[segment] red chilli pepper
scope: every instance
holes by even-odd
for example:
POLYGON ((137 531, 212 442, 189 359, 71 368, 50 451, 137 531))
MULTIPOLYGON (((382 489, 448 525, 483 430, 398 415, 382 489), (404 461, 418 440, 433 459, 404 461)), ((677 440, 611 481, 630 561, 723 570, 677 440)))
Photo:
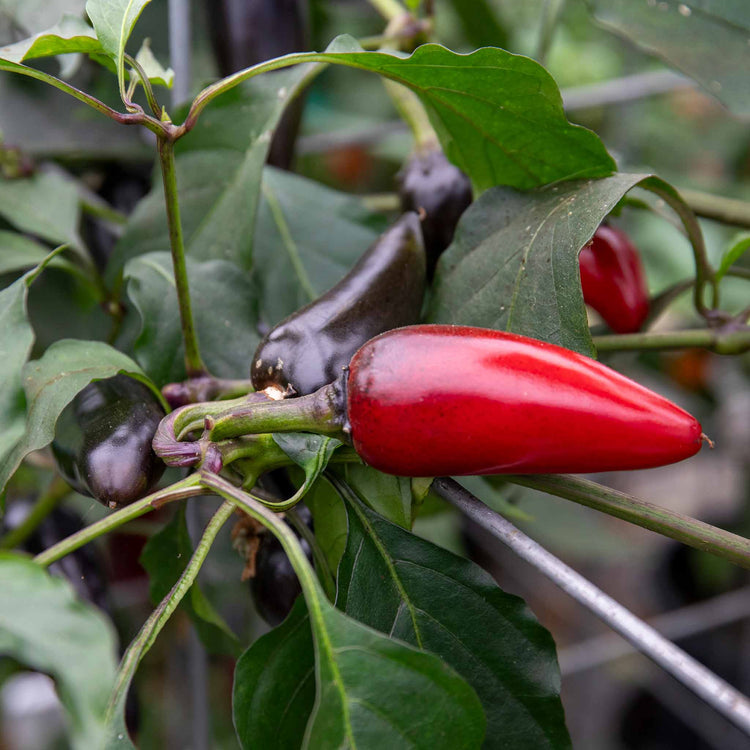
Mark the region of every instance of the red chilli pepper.
POLYGON ((673 463, 694 455, 702 445, 701 427, 697 420, 673 403, 602 364, 563 348, 515 334, 468 327, 427 325, 397 329, 378 336, 362 346, 351 361, 347 384, 347 414, 355 449, 366 463, 384 472, 404 476, 426 476, 507 473, 575 473, 648 468, 673 463))
POLYGON ((609 327, 616 333, 631 333, 639 331, 649 312, 648 289, 639 254, 625 233, 610 226, 602 225, 597 230, 591 242, 582 249, 579 255, 580 274, 584 301, 600 314, 609 327))

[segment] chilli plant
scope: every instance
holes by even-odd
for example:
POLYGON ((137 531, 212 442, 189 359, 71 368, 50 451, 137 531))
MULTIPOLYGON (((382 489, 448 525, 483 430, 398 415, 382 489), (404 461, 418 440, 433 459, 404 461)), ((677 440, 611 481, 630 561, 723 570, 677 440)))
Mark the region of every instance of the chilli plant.
MULTIPOLYGON (((555 643, 520 598, 506 593, 475 563, 413 533, 415 519, 454 504, 491 529, 525 514, 497 493, 505 487, 531 487, 601 511, 750 568, 750 544, 739 536, 572 474, 650 468, 687 459, 712 446, 697 420, 684 409, 595 359, 607 352, 696 348, 739 357, 750 349, 749 308, 736 305, 723 286, 750 281, 743 235, 712 266, 694 201, 654 174, 621 171, 595 132, 567 121, 557 83, 538 61, 490 45, 462 55, 438 44, 432 2, 371 0, 386 22, 378 37, 337 36, 323 52, 294 52, 238 64, 182 105, 166 107, 163 92, 175 79, 145 41, 137 53, 128 42, 149 0, 91 0, 52 26, 0 49, 2 80, 56 88, 54 103, 81 112, 82 143, 104 117, 140 136, 127 142, 156 163, 152 190, 124 213, 58 162, 31 161, 21 148, 3 144, 1 192, 0 467, 5 531, 0 543, 0 649, 7 671, 29 668, 53 677, 75 748, 133 747, 138 725, 126 710, 139 664, 180 604, 207 650, 235 657, 232 709, 237 738, 243 747, 568 748, 555 643), (378 77, 413 138, 413 149, 388 195, 362 199, 266 164, 317 77, 335 66, 378 77), (119 658, 112 620, 54 571, 114 532, 122 537, 129 524, 151 536, 141 557, 156 606, 119 658), (199 573, 223 527, 230 522, 257 607, 272 629, 244 644, 197 584, 199 573), (617 225, 623 215, 671 221, 688 238, 695 272, 652 299, 636 247, 617 225), (44 533, 73 493, 99 499, 107 513, 79 529, 63 525, 54 540, 44 533), (688 328, 650 325, 666 308, 691 294, 694 323, 688 328), (184 507, 203 508, 220 501, 203 531, 189 535, 184 507), (57 326, 31 304, 39 287, 58 302, 57 326), (475 477, 467 486, 492 499, 493 512, 444 475, 475 477), (590 324, 586 302, 607 324, 590 324), (95 80, 91 92, 68 81, 95 80)), ((591 15, 683 68, 739 115, 748 111, 748 14, 735 8, 666 13, 656 5, 590 1, 591 15), (693 44, 665 41, 693 33, 708 18, 722 29, 722 50, 741 49, 731 70, 712 56, 702 68, 693 44)), ((747 207, 719 201, 712 218, 747 224, 747 207)), ((557 3, 546 3, 538 58, 546 58, 557 3)), ((746 703, 737 695, 726 714, 747 731, 746 703)), ((679 658, 666 648, 661 663, 680 677, 679 658)), ((713 675, 706 673, 693 688, 705 695, 713 675)), ((235 571, 238 598, 249 591, 235 571)), ((452 12, 471 25, 460 2, 452 12)))

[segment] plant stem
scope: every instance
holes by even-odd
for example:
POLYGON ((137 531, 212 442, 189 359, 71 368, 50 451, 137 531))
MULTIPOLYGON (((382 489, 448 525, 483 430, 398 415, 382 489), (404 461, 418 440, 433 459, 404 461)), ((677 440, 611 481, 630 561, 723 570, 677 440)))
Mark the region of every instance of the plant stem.
POLYGON ((679 192, 685 201, 698 216, 718 221, 723 223, 741 227, 750 228, 750 202, 737 199, 729 198, 695 190, 680 188, 679 192))
POLYGON ((5 70, 23 75, 48 84, 68 94, 121 124, 141 124, 158 135, 163 135, 167 129, 165 124, 141 111, 128 113, 120 113, 94 97, 53 76, 33 68, 18 64, 0 61, 0 70, 5 70))
MULTIPOLYGON (((125 53, 124 57, 127 62, 135 71, 139 77, 145 93, 147 101, 155 117, 161 119, 162 111, 154 92, 150 81, 147 75, 138 61, 129 54, 125 53)), ((132 104, 132 102, 127 102, 127 104, 132 104)))
POLYGON ((385 19, 389 21, 404 15, 408 14, 407 9, 397 0, 369 0, 370 5, 385 19))
POLYGON ((544 0, 541 12, 541 19, 536 57, 537 61, 542 65, 546 65, 546 61, 558 21, 564 6, 564 0, 544 0))
POLYGON ((746 733, 750 733, 750 701, 730 685, 665 638, 625 608, 523 533, 511 523, 494 512, 450 478, 437 478, 432 485, 434 491, 484 528, 622 636, 632 643, 640 651, 746 733))
POLYGON ((334 601, 336 594, 336 586, 334 576, 329 566, 326 558, 312 531, 300 517, 295 509, 291 509, 286 514, 286 519, 294 528, 302 539, 306 541, 311 548, 317 572, 322 585, 330 601, 334 601))
POLYGON ((0 539, 0 549, 13 549, 23 544, 36 529, 39 525, 57 506, 62 499, 71 492, 71 488, 59 477, 55 477, 45 491, 39 496, 24 520, 17 526, 0 539))
POLYGON ((187 478, 155 492, 109 515, 97 522, 62 540, 35 557, 34 561, 40 565, 47 566, 104 534, 109 532, 129 521, 139 517, 162 505, 172 501, 186 498, 202 494, 199 477, 195 474, 187 478))
POLYGON ((190 298, 184 247, 177 188, 173 140, 159 137, 158 148, 164 187, 170 243, 185 351, 185 364, 188 377, 196 377, 206 374, 206 369, 200 357, 190 298))
POLYGON ((166 606, 162 614, 145 643, 145 651, 150 648, 164 624, 194 582, 203 563, 216 537, 226 521, 230 519, 235 509, 234 503, 224 502, 213 515, 206 527, 184 572, 167 597, 165 597, 166 606))
POLYGON ((412 133, 417 151, 426 151, 439 148, 439 140, 419 99, 414 92, 402 85, 384 78, 383 84, 391 100, 401 117, 407 124, 412 133))
POLYGON ((82 198, 78 202, 83 213, 103 220, 118 227, 122 227, 128 222, 128 216, 101 200, 95 201, 82 198))
POLYGON ((694 305, 698 313, 709 320, 712 311, 705 306, 704 297, 704 289, 707 284, 712 286, 715 302, 717 298, 717 285, 715 279, 715 273, 708 260, 706 251, 705 242, 700 226, 695 215, 682 199, 679 193, 670 185, 659 178, 651 177, 639 184, 640 187, 654 193, 673 209, 679 218, 685 230, 692 247, 696 269, 696 278, 694 290, 694 305))
POLYGON ((232 503, 271 531, 280 542, 295 571, 303 591, 311 619, 316 617, 322 622, 318 604, 318 595, 323 593, 319 583, 296 536, 292 530, 280 517, 243 491, 217 475, 207 472, 202 472, 201 479, 203 486, 232 503))
POLYGON ((691 330, 595 336, 593 340, 597 350, 601 352, 655 350, 693 348, 704 348, 720 354, 738 354, 750 350, 750 329, 729 330, 713 329, 691 329, 691 330))
POLYGON ((335 381, 311 394, 297 398, 263 402, 250 402, 247 406, 232 408, 215 418, 210 428, 211 441, 217 442, 225 439, 260 433, 279 432, 310 432, 335 437, 346 442, 345 415, 341 382, 335 381))
POLYGON ((114 719, 113 714, 123 703, 134 673, 139 663, 194 582, 219 531, 234 512, 234 504, 226 501, 219 508, 209 522, 187 566, 173 587, 151 614, 129 646, 121 661, 107 712, 107 722, 112 723, 114 719))
POLYGON ((639 499, 584 478, 568 475, 556 475, 520 476, 515 475, 507 477, 508 482, 537 490, 581 504, 666 536, 703 551, 722 557, 742 567, 750 569, 750 540, 665 508, 639 499))

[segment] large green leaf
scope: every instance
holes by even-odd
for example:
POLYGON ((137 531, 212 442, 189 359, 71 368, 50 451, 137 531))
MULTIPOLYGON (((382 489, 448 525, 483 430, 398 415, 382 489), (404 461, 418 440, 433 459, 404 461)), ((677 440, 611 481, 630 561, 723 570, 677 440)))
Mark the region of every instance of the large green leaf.
POLYGON ((108 695, 113 685, 116 668, 116 643, 113 628, 100 612, 91 606, 76 599, 72 588, 67 581, 49 575, 45 570, 28 559, 7 553, 0 553, 0 654, 12 657, 28 667, 49 674, 55 680, 59 696, 68 716, 73 746, 85 750, 102 746, 108 695))
POLYGON ((553 79, 543 67, 529 58, 494 48, 484 48, 467 55, 455 53, 437 44, 422 45, 408 58, 392 53, 363 51, 352 38, 343 36, 335 39, 326 53, 311 53, 299 56, 300 61, 319 61, 345 65, 375 72, 411 88, 421 99, 437 132, 446 155, 469 176, 478 193, 496 185, 527 189, 565 180, 602 177, 613 172, 616 166, 598 137, 592 131, 570 124, 563 113, 561 96, 553 79))
POLYGON ((275 324, 335 285, 385 228, 385 219, 364 209, 361 201, 347 194, 333 190, 311 180, 280 170, 268 168, 263 171, 262 195, 259 207, 253 245, 253 275, 258 291, 262 320, 269 325, 275 324))
POLYGON ((235 670, 233 692, 233 719, 238 738, 243 748, 275 748, 279 750, 297 750, 301 745, 307 723, 315 701, 315 663, 312 636, 309 619, 303 598, 299 597, 292 610, 283 623, 253 643, 238 660, 235 670))
POLYGON ((89 0, 86 4, 86 11, 94 26, 99 41, 104 50, 115 62, 117 69, 120 92, 124 94, 124 82, 125 78, 124 57, 126 44, 140 15, 150 0, 89 0))
POLYGON ((4 487, 25 456, 48 445, 54 437, 55 425, 58 417, 67 404, 92 380, 106 378, 122 372, 132 375, 151 385, 136 363, 122 353, 102 342, 74 340, 70 339, 57 342, 49 347, 41 359, 27 363, 23 370, 23 383, 27 405, 26 428, 13 449, 0 460, 0 488, 4 487))
POLYGON ((80 248, 81 244, 77 231, 79 219, 79 202, 77 189, 74 184, 57 173, 45 173, 36 174, 28 178, 8 180, 0 177, 0 215, 20 230, 37 236, 54 243, 67 243, 80 248))
MULTIPOLYGON (((256 301, 248 277, 232 263, 220 260, 200 262, 187 258, 187 265, 194 318, 203 359, 210 371, 218 377, 247 377, 252 356, 258 343, 256 301)), ((127 293, 141 317, 141 331, 135 343, 135 356, 143 368, 158 386, 184 379, 185 375, 183 339, 171 259, 169 253, 151 253, 132 260, 126 268, 127 293)))
MULTIPOLYGON (((397 747, 430 748, 477 748, 483 739, 485 723, 482 708, 473 690, 449 667, 437 657, 382 635, 342 613, 329 602, 296 537, 273 514, 254 503, 232 484, 214 475, 203 474, 203 483, 217 493, 239 505, 269 528, 280 539, 300 581, 309 613, 315 653, 316 699, 302 740, 294 745, 317 750, 346 747, 371 748, 397 747)), ((262 693, 275 687, 266 680, 259 680, 255 691, 243 691, 243 705, 235 706, 235 714, 247 714, 255 704, 266 702, 262 693)), ((271 720, 278 725, 282 703, 280 699, 275 706, 278 715, 271 720)), ((244 742, 254 741, 249 736, 244 742)))
MULTIPOLYGON (((0 373, 0 462, 1 467, 24 434, 26 414, 26 398, 24 393, 22 374, 34 342, 34 333, 27 316, 27 300, 29 287, 44 267, 44 257, 40 265, 0 292, 0 373)), ((5 479, 0 485, 0 491, 4 487, 5 479)), ((50 255, 47 262, 53 259, 50 255)))
MULTIPOLYGON (((149 592, 152 603, 157 604, 168 594, 184 571, 193 553, 193 548, 185 518, 185 508, 183 503, 177 511, 171 521, 149 539, 143 550, 139 561, 149 575, 149 592)), ((201 590, 197 583, 193 583, 188 596, 182 602, 196 629, 197 633, 210 653, 238 655, 240 650, 238 639, 201 590)))
POLYGON ((304 606, 301 599, 283 625, 246 651, 238 664, 234 693, 235 723, 242 747, 307 748, 317 750, 345 747, 379 750, 383 748, 479 748, 484 732, 484 719, 475 695, 458 676, 436 657, 379 634, 337 611, 322 595, 316 603, 317 616, 312 622, 316 686, 315 705, 311 705, 310 619, 303 616, 304 606), (312 708, 304 736, 299 735, 304 728, 303 715, 312 708), (286 718, 292 709, 296 713, 293 720, 286 718))
POLYGON ((745 0, 686 0, 679 2, 644 2, 640 0, 587 0, 593 14, 604 27, 626 38, 641 48, 662 58, 668 63, 689 75, 734 112, 741 115, 750 115, 750 56, 748 52, 748 39, 750 35, 750 14, 745 0))
POLYGON ((78 17, 66 14, 59 23, 52 27, 33 36, 10 45, 0 48, 0 58, 11 62, 20 63, 26 60, 71 53, 94 53, 101 52, 102 48, 93 29, 84 21, 78 17))
POLYGON ((578 253, 602 221, 626 192, 646 179, 647 175, 618 174, 602 180, 566 183, 534 192, 520 193, 507 188, 497 188, 486 193, 467 210, 459 223, 453 243, 439 261, 432 304, 428 317, 431 322, 471 325, 515 332, 553 343, 591 355, 593 350, 580 283, 578 253))
MULTIPOLYGON (((300 66, 294 69, 255 79, 223 95, 205 112, 193 130, 176 145, 176 169, 185 244, 188 254, 198 260, 218 259, 230 261, 247 271, 252 263, 252 243, 261 176, 274 130, 284 109, 316 71, 315 66, 300 66)), ((128 223, 107 268, 112 279, 128 259, 145 253, 168 250, 169 242, 163 190, 159 181, 149 195, 139 203, 128 223)))
POLYGON ((553 638, 537 621, 520 598, 502 592, 492 578, 479 567, 388 522, 348 494, 349 539, 339 570, 337 606, 359 621, 440 656, 468 681, 480 696, 487 718, 486 748, 538 749, 571 747, 559 695, 560 678, 553 638))

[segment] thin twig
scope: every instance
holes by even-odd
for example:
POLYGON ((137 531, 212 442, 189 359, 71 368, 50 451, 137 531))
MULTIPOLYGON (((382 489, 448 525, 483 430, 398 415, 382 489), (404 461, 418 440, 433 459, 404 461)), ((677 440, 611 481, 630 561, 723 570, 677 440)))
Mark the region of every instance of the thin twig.
POLYGON ((142 125, 158 135, 165 133, 165 125, 158 120, 146 114, 142 111, 123 113, 118 112, 94 97, 47 73, 24 65, 8 63, 0 61, 0 70, 6 70, 44 82, 66 93, 119 123, 134 125, 142 125))
POLYGON ((185 479, 153 493, 103 518, 99 521, 62 540, 35 557, 33 561, 42 566, 47 566, 97 538, 117 528, 123 524, 135 519, 169 502, 203 494, 198 475, 191 475, 185 479))
POLYGON ((126 52, 124 56, 126 61, 133 69, 139 77, 145 93, 147 101, 154 115, 157 119, 161 119, 161 109, 148 76, 136 58, 133 57, 126 52))
POLYGON ((506 477, 509 482, 534 489, 584 505, 679 541, 700 550, 725 558, 742 567, 750 568, 750 540, 690 517, 648 502, 581 477, 570 475, 526 475, 506 477))
POLYGON ((389 21, 404 15, 408 14, 407 9, 397 0, 369 0, 370 5, 385 19, 389 21))
POLYGON ((698 216, 719 221, 723 223, 741 227, 750 228, 750 202, 683 188, 678 190, 685 201, 698 216))
POLYGON ((750 734, 750 701, 730 685, 665 638, 618 603, 523 533, 508 521, 494 512, 450 478, 438 478, 432 483, 433 490, 498 539, 633 644, 639 650, 745 732, 750 734))
POLYGON ((695 348, 703 348, 722 354, 737 354, 750 350, 750 329, 731 330, 711 329, 689 329, 691 330, 650 332, 643 333, 594 336, 593 341, 599 352, 622 351, 638 351, 695 348))

